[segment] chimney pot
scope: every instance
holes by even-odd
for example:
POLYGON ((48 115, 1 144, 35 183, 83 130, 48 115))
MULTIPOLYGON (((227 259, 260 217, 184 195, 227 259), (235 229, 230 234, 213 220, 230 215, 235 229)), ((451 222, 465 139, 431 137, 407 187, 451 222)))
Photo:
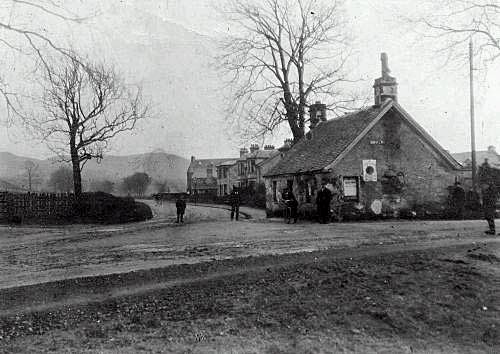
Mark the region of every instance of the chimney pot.
POLYGON ((191 156, 191 162, 194 162, 195 160, 195 156, 191 156))
POLYGON ((252 144, 250 147, 250 152, 253 153, 254 153, 254 152, 259 150, 259 145, 257 144, 252 144))
POLYGON ((240 148, 240 157, 241 157, 245 156, 248 152, 247 148, 243 147, 244 148, 240 148))

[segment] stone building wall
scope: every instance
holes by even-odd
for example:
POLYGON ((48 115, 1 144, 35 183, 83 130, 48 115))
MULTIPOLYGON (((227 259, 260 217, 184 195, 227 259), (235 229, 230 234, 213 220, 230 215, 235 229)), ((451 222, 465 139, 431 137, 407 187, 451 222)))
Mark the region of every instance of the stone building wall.
POLYGON ((458 170, 452 166, 407 123, 396 114, 390 112, 374 126, 371 130, 331 171, 297 176, 281 176, 273 178, 266 178, 267 204, 268 213, 272 214, 282 209, 281 205, 273 200, 272 185, 275 180, 280 191, 287 186, 287 180, 293 180, 293 191, 299 202, 301 210, 306 213, 314 212, 316 191, 320 188, 322 180, 335 181, 341 181, 341 176, 355 176, 359 178, 359 201, 356 206, 360 210, 369 212, 374 200, 378 200, 382 203, 384 212, 393 212, 397 215, 398 211, 404 209, 414 210, 431 206, 445 208, 449 194, 448 189, 457 180, 463 180, 466 172, 458 170), (377 182, 364 182, 363 177, 363 160, 376 160, 377 182), (392 183, 397 178, 401 183, 395 187, 392 183))

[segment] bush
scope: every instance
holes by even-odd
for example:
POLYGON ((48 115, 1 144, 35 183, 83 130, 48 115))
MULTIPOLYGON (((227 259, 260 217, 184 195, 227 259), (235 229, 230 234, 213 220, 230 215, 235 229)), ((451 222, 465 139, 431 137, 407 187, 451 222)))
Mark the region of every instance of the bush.
POLYGON ((112 223, 121 223, 147 220, 153 217, 152 212, 149 206, 143 203, 137 202, 132 198, 128 197, 117 197, 107 193, 100 192, 94 193, 83 193, 76 206, 77 216, 83 222, 112 223))

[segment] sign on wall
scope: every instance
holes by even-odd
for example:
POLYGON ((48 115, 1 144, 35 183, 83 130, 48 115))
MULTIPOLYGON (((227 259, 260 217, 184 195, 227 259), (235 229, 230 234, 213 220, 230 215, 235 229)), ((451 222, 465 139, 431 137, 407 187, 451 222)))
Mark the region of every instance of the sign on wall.
POLYGON ((375 182, 377 181, 377 177, 376 160, 364 160, 362 161, 363 169, 363 180, 366 182, 375 182))
POLYGON ((344 199, 347 200, 358 200, 359 193, 359 189, 358 178, 353 176, 354 177, 343 177, 343 189, 344 199))

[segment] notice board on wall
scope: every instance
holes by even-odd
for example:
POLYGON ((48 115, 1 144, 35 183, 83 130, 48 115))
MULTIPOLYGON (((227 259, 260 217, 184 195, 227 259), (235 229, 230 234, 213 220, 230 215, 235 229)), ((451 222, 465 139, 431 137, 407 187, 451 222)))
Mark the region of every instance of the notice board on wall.
POLYGON ((358 200, 359 196, 359 184, 358 177, 354 176, 350 177, 351 176, 344 176, 343 179, 343 189, 344 199, 347 200, 358 200))

